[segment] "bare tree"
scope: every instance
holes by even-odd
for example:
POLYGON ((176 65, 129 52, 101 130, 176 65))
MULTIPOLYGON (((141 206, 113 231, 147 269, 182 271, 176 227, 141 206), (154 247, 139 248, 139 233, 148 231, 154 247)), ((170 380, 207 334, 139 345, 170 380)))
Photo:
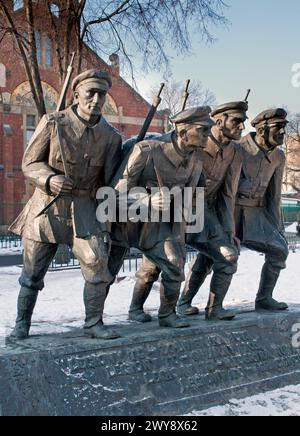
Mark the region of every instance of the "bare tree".
POLYGON ((9 5, 13 2, 0 1, 0 44, 6 37, 11 37, 24 65, 36 107, 40 116, 46 112, 37 57, 36 24, 41 18, 45 21, 45 28, 50 23, 52 31, 51 37, 54 42, 60 80, 64 80, 71 51, 75 51, 77 56, 77 72, 81 71, 83 51, 87 46, 103 57, 107 56, 113 53, 119 54, 134 78, 132 61, 141 60, 144 71, 151 69, 161 70, 169 68, 169 57, 168 52, 170 47, 183 55, 191 51, 191 35, 198 35, 206 44, 214 40, 210 27, 227 24, 224 12, 227 6, 222 0, 55 0, 60 6, 59 16, 53 13, 51 0, 41 0, 37 3, 32 0, 24 0, 24 9, 25 15, 18 20, 9 5))
POLYGON ((295 191, 300 192, 300 114, 291 114, 289 118, 289 123, 287 126, 287 131, 285 143, 285 149, 287 160, 285 174, 285 178, 284 182, 286 190, 292 189, 295 191))
MULTIPOLYGON (((162 110, 168 110, 171 116, 176 114, 182 109, 181 106, 182 98, 184 91, 185 87, 185 83, 177 81, 171 78, 165 83, 165 87, 162 94, 162 102, 160 108, 162 110)), ((208 89, 204 87, 201 81, 191 81, 189 89, 189 97, 187 103, 187 107, 200 106, 208 105, 209 106, 217 106, 216 98, 213 92, 208 89)), ((149 94, 149 99, 151 99, 157 94, 157 90, 160 88, 158 84, 152 87, 149 94)))

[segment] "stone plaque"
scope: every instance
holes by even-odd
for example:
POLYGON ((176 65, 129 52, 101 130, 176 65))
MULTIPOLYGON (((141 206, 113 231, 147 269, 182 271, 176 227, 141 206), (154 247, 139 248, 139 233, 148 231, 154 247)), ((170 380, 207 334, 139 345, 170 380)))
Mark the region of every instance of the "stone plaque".
POLYGON ((157 328, 157 321, 145 326, 133 324, 119 328, 123 335, 122 339, 108 342, 88 340, 78 330, 67 334, 39 337, 34 337, 23 343, 11 343, 0 351, 0 374, 1 382, 0 403, 2 415, 127 415, 178 415, 224 403, 233 397, 240 398, 291 384, 300 383, 300 350, 293 342, 293 326, 300 321, 300 308, 294 307, 290 312, 264 315, 254 313, 240 314, 236 321, 231 323, 205 323, 202 317, 193 317, 192 328, 180 331, 157 328))

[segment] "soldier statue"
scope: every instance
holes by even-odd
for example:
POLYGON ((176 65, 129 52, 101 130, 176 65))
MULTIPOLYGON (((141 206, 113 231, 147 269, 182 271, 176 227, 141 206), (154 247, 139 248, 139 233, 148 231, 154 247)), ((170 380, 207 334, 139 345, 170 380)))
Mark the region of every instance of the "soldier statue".
POLYGON ((28 336, 33 312, 39 292, 44 288, 44 278, 60 244, 68 244, 73 250, 74 255, 79 259, 82 273, 85 279, 84 298, 86 317, 84 331, 87 336, 102 339, 112 339, 118 337, 117 333, 105 327, 102 320, 107 285, 113 279, 108 268, 109 240, 108 225, 100 225, 96 218, 96 193, 99 187, 108 185, 120 163, 121 137, 114 128, 107 123, 101 113, 108 91, 112 85, 112 79, 108 73, 93 69, 84 72, 74 79, 72 85, 75 103, 66 110, 43 116, 25 152, 23 163, 24 176, 35 185, 35 192, 16 221, 11 227, 11 231, 22 236, 24 251, 24 267, 19 281, 21 286, 18 301, 18 311, 16 323, 12 336, 18 339, 24 339, 28 336))
POLYGON ((285 165, 285 155, 281 148, 284 142, 285 130, 287 123, 287 112, 281 108, 263 111, 251 122, 256 132, 248 134, 241 143, 243 158, 243 168, 238 190, 236 209, 236 232, 243 245, 252 250, 265 254, 265 263, 262 270, 260 285, 256 300, 256 310, 266 310, 271 311, 286 310, 288 306, 273 299, 273 292, 278 280, 281 270, 286 267, 286 262, 289 252, 287 242, 285 238, 281 210, 281 202, 282 184, 285 165))
MULTIPOLYGON (((130 156, 125 170, 116 186, 116 190, 121 193, 124 189, 129 189, 139 186, 147 189, 156 188, 160 190, 159 195, 149 196, 147 200, 152 208, 162 211, 172 206, 163 195, 161 189, 165 187, 171 189, 178 186, 182 191, 186 187, 190 187, 195 190, 202 172, 202 162, 199 150, 205 147, 214 122, 209 115, 212 110, 208 107, 200 107, 182 111, 171 120, 175 125, 175 130, 156 139, 144 141, 136 144, 130 156)), ((159 313, 159 323, 161 327, 180 328, 189 327, 188 323, 177 316, 176 307, 180 291, 181 284, 184 280, 184 269, 186 257, 185 242, 185 222, 174 222, 171 217, 170 222, 127 223, 119 233, 116 229, 112 236, 116 244, 122 245, 127 237, 127 246, 139 248, 147 257, 162 273, 162 281, 160 290, 161 302, 159 313)), ((122 264, 122 250, 118 261, 113 243, 113 251, 111 272, 116 275, 122 264)))
MULTIPOLYGON (((206 311, 206 320, 232 320, 236 314, 223 308, 223 302, 237 268, 239 252, 238 247, 238 242, 235 237, 234 207, 242 163, 238 145, 235 141, 240 141, 247 117, 248 102, 234 102, 220 105, 211 115, 216 123, 213 127, 207 146, 202 154, 204 174, 206 178, 205 199, 205 220, 204 231, 199 234, 188 234, 186 242, 200 252, 187 278, 183 292, 178 303, 178 313, 185 316, 199 314, 199 309, 191 305, 193 299, 209 274, 213 270, 210 295, 206 311)), ((138 273, 129 314, 130 319, 141 322, 151 321, 150 315, 144 312, 143 306, 150 292, 154 281, 158 279, 160 271, 148 258, 144 257, 142 265, 138 273)))

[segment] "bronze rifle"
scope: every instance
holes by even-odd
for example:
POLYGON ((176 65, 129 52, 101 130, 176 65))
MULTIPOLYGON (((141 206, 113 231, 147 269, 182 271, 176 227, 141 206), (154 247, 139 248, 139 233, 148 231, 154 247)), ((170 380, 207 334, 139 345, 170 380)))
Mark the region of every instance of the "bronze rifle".
MULTIPOLYGON (((72 54, 70 63, 67 69, 67 73, 57 106, 56 108, 56 112, 62 111, 65 107, 65 103, 68 90, 71 78, 73 71, 73 66, 75 55, 74 51, 72 54)), ((69 177, 69 176, 65 151, 63 144, 61 133, 59 128, 59 124, 57 122, 57 136, 59 148, 62 159, 64 169, 64 173, 65 177, 69 177)), ((41 216, 46 213, 53 204, 57 201, 61 194, 56 195, 48 205, 38 214, 36 218, 41 216)))

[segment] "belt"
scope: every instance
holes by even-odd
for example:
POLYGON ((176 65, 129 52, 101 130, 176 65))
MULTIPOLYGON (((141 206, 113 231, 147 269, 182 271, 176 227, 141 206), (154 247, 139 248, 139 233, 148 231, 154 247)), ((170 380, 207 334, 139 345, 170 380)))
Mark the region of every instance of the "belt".
POLYGON ((264 207, 265 205, 265 199, 263 198, 255 198, 250 195, 242 194, 238 194, 236 204, 237 206, 254 207, 264 207))

